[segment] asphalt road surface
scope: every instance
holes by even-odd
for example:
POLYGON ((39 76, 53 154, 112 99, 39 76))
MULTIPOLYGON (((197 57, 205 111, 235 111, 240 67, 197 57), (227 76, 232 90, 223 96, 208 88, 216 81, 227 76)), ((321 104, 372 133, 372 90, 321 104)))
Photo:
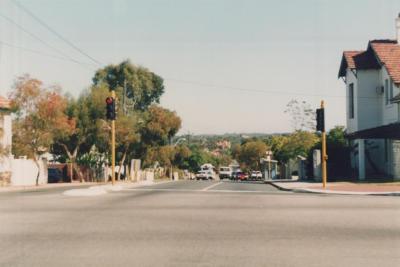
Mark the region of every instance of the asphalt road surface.
POLYGON ((0 266, 294 266, 380 266, 400 266, 400 197, 297 194, 279 191, 267 184, 220 181, 181 181, 129 189, 94 197, 67 197, 58 190, 48 190, 44 192, 0 193, 0 266))

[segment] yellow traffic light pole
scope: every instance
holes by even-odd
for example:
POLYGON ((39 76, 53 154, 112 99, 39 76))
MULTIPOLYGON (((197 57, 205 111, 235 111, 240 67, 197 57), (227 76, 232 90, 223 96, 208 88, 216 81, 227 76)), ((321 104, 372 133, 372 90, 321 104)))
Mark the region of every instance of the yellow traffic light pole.
MULTIPOLYGON (((111 121, 111 149, 112 161, 111 159, 112 167, 112 185, 116 184, 115 183, 115 116, 111 121)), ((115 92, 113 89, 111 92, 111 96, 115 102, 115 92)), ((116 103, 114 102, 114 106, 116 103)))
MULTIPOLYGON (((322 140, 321 139, 322 147, 322 178, 323 186, 324 190, 326 188, 327 178, 327 163, 326 144, 326 136, 325 127, 323 127, 323 131, 321 132, 322 140)), ((324 109, 324 102, 322 99, 321 104, 321 109, 324 109)))

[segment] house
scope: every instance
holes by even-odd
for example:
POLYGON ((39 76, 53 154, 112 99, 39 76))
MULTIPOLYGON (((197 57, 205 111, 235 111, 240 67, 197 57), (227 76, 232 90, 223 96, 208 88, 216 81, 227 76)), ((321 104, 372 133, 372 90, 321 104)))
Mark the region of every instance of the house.
POLYGON ((12 123, 10 105, 10 101, 4 97, 0 96, 0 184, 6 184, 10 183, 11 179, 11 162, 12 156, 11 157, 12 134, 12 123))
POLYGON ((396 40, 370 40, 365 51, 344 51, 341 62, 338 76, 344 80, 346 87, 346 98, 347 136, 350 140, 352 146, 351 159, 351 164, 358 176, 359 181, 368 178, 390 178, 400 180, 400 13, 396 20, 396 40))
MULTIPOLYGON (((0 96, 0 186, 11 185, 23 186, 36 184, 36 180, 38 171, 38 168, 34 161, 25 157, 15 159, 12 153, 12 128, 11 105, 9 100, 0 96)), ((43 159, 39 161, 40 175, 38 181, 39 184, 47 183, 48 176, 47 171, 47 161, 43 159)))

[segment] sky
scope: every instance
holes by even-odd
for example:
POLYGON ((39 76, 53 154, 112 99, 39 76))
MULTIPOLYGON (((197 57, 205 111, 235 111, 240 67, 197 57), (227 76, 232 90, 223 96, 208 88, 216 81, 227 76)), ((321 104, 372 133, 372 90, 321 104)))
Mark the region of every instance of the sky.
POLYGON ((126 59, 136 64, 146 67, 165 79, 165 93, 161 99, 161 105, 176 111, 183 121, 181 134, 266 133, 288 132, 293 130, 289 115, 284 112, 289 101, 293 99, 305 101, 313 108, 317 108, 323 98, 326 106, 326 123, 328 129, 336 125, 345 125, 345 86, 337 76, 343 50, 365 50, 370 39, 395 39, 395 18, 400 11, 400 1, 396 0, 315 0, 311 1, 267 0, 98 0, 16 0, 23 6, 71 43, 90 56, 93 60, 74 49, 35 20, 15 4, 15 0, 0 0, 0 94, 6 96, 11 89, 16 77, 27 73, 48 85, 59 84, 64 91, 76 96, 89 86, 95 71, 108 64, 117 64, 126 59))

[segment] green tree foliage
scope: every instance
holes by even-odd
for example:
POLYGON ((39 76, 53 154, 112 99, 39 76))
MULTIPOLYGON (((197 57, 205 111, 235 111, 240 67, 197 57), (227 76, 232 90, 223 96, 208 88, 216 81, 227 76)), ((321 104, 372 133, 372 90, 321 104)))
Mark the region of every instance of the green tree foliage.
POLYGON ((162 146, 170 143, 171 138, 178 132, 181 126, 181 120, 179 116, 174 112, 164 108, 157 105, 152 105, 145 114, 144 118, 145 122, 143 127, 141 129, 142 142, 147 145, 154 146, 162 146))
POLYGON ((192 156, 192 152, 187 145, 179 145, 175 147, 175 157, 174 155, 173 165, 181 169, 190 169, 190 165, 189 161, 191 154, 192 156))
POLYGON ((133 153, 133 149, 136 144, 140 139, 138 132, 137 125, 137 117, 132 115, 128 116, 123 114, 117 117, 116 126, 116 149, 119 155, 119 169, 117 177, 118 181, 120 178, 122 167, 125 163, 126 158, 133 153))
POLYGON ((250 141, 243 144, 240 149, 239 157, 239 161, 243 164, 245 169, 252 170, 259 170, 260 168, 260 159, 265 156, 266 151, 269 149, 265 143, 260 140, 253 140, 255 141, 250 141))
POLYGON ((171 166, 175 156, 175 151, 173 146, 167 145, 166 146, 150 147, 147 151, 145 155, 144 161, 144 165, 147 166, 151 167, 157 162, 160 166, 164 166, 166 167, 171 166))
POLYGON ((350 162, 350 147, 345 137, 345 126, 336 126, 330 130, 327 135, 327 149, 328 159, 327 163, 328 169, 328 176, 330 180, 335 179, 345 179, 352 176, 350 162))
POLYGON ((164 92, 164 88, 163 79, 159 76, 145 68, 132 64, 128 59, 117 65, 109 65, 97 71, 92 79, 94 86, 105 85, 110 89, 114 89, 121 94, 124 92, 124 88, 126 89, 125 94, 127 98, 126 107, 131 110, 136 110, 136 109, 144 111, 149 106, 154 103, 159 103, 160 97, 164 92))
POLYGON ((311 132, 303 131, 296 131, 289 135, 284 135, 274 136, 269 139, 268 144, 270 145, 273 152, 273 157, 280 162, 287 163, 291 159, 295 159, 298 155, 306 157, 319 140, 317 135, 311 132))
MULTIPOLYGON (((69 119, 74 121, 76 126, 70 134, 60 134, 55 137, 55 142, 52 148, 52 153, 56 154, 62 162, 64 157, 71 164, 72 168, 78 176, 81 182, 83 178, 76 164, 77 158, 81 155, 89 152, 94 144, 102 152, 107 152, 110 129, 105 120, 104 104, 104 100, 109 94, 107 87, 103 86, 96 88, 92 87, 83 92, 77 99, 68 96, 67 106, 65 113, 69 119)), ((73 177, 73 171, 70 176, 73 177)))
POLYGON ((334 146, 343 147, 348 145, 348 143, 345 137, 345 127, 343 126, 336 126, 330 130, 327 135, 327 143, 332 146, 334 146))
POLYGON ((235 160, 239 160, 239 158, 241 150, 241 145, 239 144, 234 144, 231 148, 231 154, 232 158, 237 159, 235 160))

